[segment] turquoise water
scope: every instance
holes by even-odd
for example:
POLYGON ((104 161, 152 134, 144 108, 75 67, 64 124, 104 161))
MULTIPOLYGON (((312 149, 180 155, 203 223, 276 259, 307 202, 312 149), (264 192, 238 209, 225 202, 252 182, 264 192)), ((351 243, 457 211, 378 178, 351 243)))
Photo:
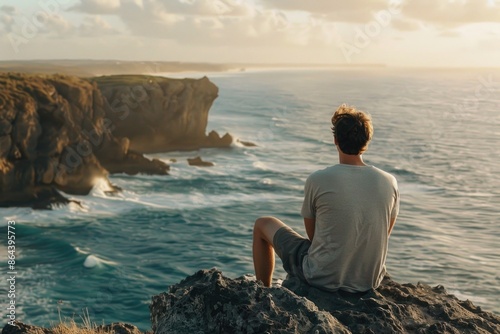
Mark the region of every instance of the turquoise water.
MULTIPOLYGON (((376 135, 364 160, 394 174, 398 180, 402 199, 401 212, 391 239, 387 267, 392 276, 400 282, 442 284, 458 297, 471 300, 486 309, 500 314, 500 224, 500 153, 500 71, 353 70, 304 71, 269 71, 214 75, 210 78, 220 87, 220 94, 210 113, 209 129, 230 132, 239 138, 257 143, 259 147, 244 147, 237 145, 229 149, 205 149, 198 152, 177 152, 151 155, 167 161, 175 158, 170 176, 111 176, 112 182, 125 190, 114 197, 106 195, 104 183, 98 185, 88 197, 72 196, 83 203, 84 209, 73 205, 47 212, 16 208, 0 209, 4 234, 7 220, 16 220, 17 257, 17 319, 33 324, 47 325, 58 321, 59 317, 79 317, 85 307, 95 322, 126 321, 145 329, 150 327, 148 306, 151 297, 201 268, 219 267, 230 278, 253 272, 251 245, 253 220, 262 215, 275 215, 305 234, 299 214, 304 180, 312 171, 338 162, 328 123, 335 106, 347 102, 372 113, 376 135), (189 167, 185 158, 197 156, 217 164, 210 168, 189 167)), ((1 243, 2 258, 6 259, 6 236, 1 243)), ((2 301, 1 316, 6 323, 6 305, 2 301)), ((277 265, 276 278, 284 278, 284 271, 277 265)), ((7 281, 2 279, 0 286, 6 296, 7 281)))

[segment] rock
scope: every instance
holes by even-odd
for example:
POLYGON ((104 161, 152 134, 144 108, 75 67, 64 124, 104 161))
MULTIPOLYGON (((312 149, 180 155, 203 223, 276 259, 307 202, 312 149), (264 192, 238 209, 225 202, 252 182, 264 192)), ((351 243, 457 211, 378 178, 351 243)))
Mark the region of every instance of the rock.
POLYGON ((113 134, 119 138, 126 137, 130 139, 130 149, 143 153, 165 152, 175 150, 193 150, 205 147, 230 147, 233 138, 228 134, 221 138, 216 132, 205 135, 209 110, 218 95, 218 88, 208 78, 196 79, 175 79, 142 75, 116 75, 92 78, 102 92, 110 108, 106 109, 106 116, 111 119, 115 128, 113 134))
POLYGON ((380 287, 375 290, 371 290, 366 293, 353 294, 342 291, 333 293, 324 291, 310 286, 295 278, 288 278, 283 282, 283 286, 315 303, 319 309, 329 312, 353 333, 500 333, 500 318, 492 313, 484 312, 469 301, 461 301, 452 295, 447 294, 443 286, 431 287, 424 284, 399 284, 386 275, 380 287))
POLYGON ((242 277, 234 280, 224 277, 220 271, 214 269, 203 270, 177 284, 170 287, 168 292, 154 296, 150 305, 152 329, 155 334, 161 334, 174 333, 178 334, 209 333, 328 333, 350 333, 346 328, 327 312, 321 311, 311 302, 292 293, 286 289, 278 288, 266 288, 261 284, 246 277, 242 277))
POLYGON ((29 207, 41 210, 49 210, 54 206, 59 206, 66 205, 70 203, 74 203, 80 206, 82 205, 79 201, 69 200, 58 192, 54 186, 37 186, 29 191, 17 192, 12 192, 8 194, 0 193, 0 207, 18 206, 19 207, 29 207))
POLYGON ((89 193, 98 178, 106 179, 110 170, 129 173, 167 174, 168 165, 158 160, 154 161, 146 158, 141 154, 129 150, 129 140, 125 138, 116 138, 113 134, 114 124, 106 115, 113 113, 94 82, 70 76, 52 75, 41 76, 11 73, 0 73, 0 86, 4 87, 0 92, 0 206, 24 205, 29 202, 34 207, 46 207, 47 200, 54 199, 55 203, 65 203, 54 192, 61 190, 67 193, 83 195, 89 193), (40 191, 48 196, 40 196, 40 191), (40 198, 40 205, 35 203, 40 198))
MULTIPOLYGON (((177 284, 170 286, 168 291, 152 297, 150 312, 152 327, 152 334, 245 333, 384 333, 436 334, 447 333, 453 334, 470 333, 484 334, 489 333, 500 333, 500 317, 475 306, 469 301, 462 301, 447 293, 443 286, 432 287, 422 284, 400 284, 385 276, 380 288, 363 293, 327 292, 310 286, 292 278, 287 278, 280 286, 276 284, 272 287, 266 288, 252 276, 245 276, 234 279, 227 278, 217 269, 201 270, 177 284)), ((16 322, 15 325, 5 325, 1 334, 56 334, 62 332, 16 322)), ((133 325, 121 323, 114 323, 95 327, 116 334, 141 334, 140 330, 133 325)))
POLYGON ((10 134, 12 130, 12 124, 8 120, 3 117, 0 117, 0 136, 2 136, 10 134))
POLYGON ((235 139, 228 133, 227 133, 222 137, 220 137, 218 133, 215 131, 211 131, 206 138, 205 142, 204 147, 229 147, 235 139))
POLYGON ((2 330, 2 334, 54 334, 50 329, 44 328, 36 326, 26 324, 16 321, 14 325, 12 325, 6 324, 2 330))
POLYGON ((135 175, 139 173, 147 174, 152 175, 167 175, 170 168, 170 166, 158 159, 154 159, 150 160, 146 158, 141 154, 130 150, 126 156, 123 160, 119 160, 114 163, 110 161, 106 166, 110 173, 125 173, 131 175, 135 175))
POLYGON ((203 161, 200 156, 193 158, 190 159, 190 158, 187 159, 188 163, 190 166, 194 166, 207 167, 214 166, 214 163, 206 161, 203 161))
POLYGON ((6 158, 11 150, 12 143, 11 138, 9 135, 3 135, 5 136, 0 136, 0 159, 2 159, 6 158))
POLYGON ((249 147, 256 147, 257 145, 255 143, 246 141, 243 141, 239 139, 236 139, 238 140, 236 141, 244 146, 249 147))
POLYGON ((419 334, 430 333, 500 333, 500 317, 492 313, 485 312, 468 301, 461 301, 452 295, 447 294, 442 286, 432 287, 422 284, 400 284, 386 277, 379 288, 365 293, 327 292, 307 285, 295 279, 287 278, 281 287, 266 288, 260 283, 248 277, 232 279, 223 276, 221 272, 215 269, 200 271, 177 284, 170 287, 167 292, 153 297, 150 307, 152 327, 155 334, 178 333, 289 333, 336 333, 411 333, 419 334))
POLYGON ((97 326, 96 330, 103 330, 104 333, 121 334, 142 334, 142 332, 135 326, 130 324, 122 323, 111 323, 113 324, 97 326))

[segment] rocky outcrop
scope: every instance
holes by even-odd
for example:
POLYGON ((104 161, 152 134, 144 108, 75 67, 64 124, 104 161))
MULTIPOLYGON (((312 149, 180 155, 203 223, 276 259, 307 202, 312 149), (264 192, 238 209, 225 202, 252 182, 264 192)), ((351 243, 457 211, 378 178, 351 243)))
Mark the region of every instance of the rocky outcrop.
POLYGON ((152 329, 155 334, 180 333, 314 333, 322 334, 331 333, 350 333, 347 329, 328 313, 320 310, 312 303, 306 299, 298 297, 285 289, 277 288, 266 288, 245 276, 235 280, 225 278, 219 270, 203 270, 177 284, 170 287, 168 292, 153 297, 150 307, 151 315, 152 329))
POLYGON ((228 134, 221 137, 215 131, 205 134, 208 118, 208 112, 218 93, 218 88, 205 77, 201 79, 176 79, 139 75, 119 75, 88 79, 59 75, 34 75, 10 73, 2 73, 0 77, 0 186, 0 206, 14 206, 26 205, 39 208, 50 208, 50 202, 66 203, 61 196, 56 196, 57 190, 72 194, 86 195, 92 188, 97 179, 106 178, 109 173, 128 173, 167 174, 170 166, 157 159, 150 160, 144 157, 143 153, 198 149, 204 147, 230 147, 234 138, 228 134))
MULTIPOLYGON (((438 334, 447 333, 451 334, 474 333, 481 334, 500 333, 500 317, 475 306, 469 301, 462 301, 447 293, 443 286, 432 287, 422 284, 400 284, 386 277, 379 288, 365 293, 326 292, 302 283, 294 279, 287 279, 281 285, 277 284, 270 288, 265 287, 252 276, 245 276, 234 279, 227 278, 217 269, 200 271, 169 288, 168 292, 153 296, 150 306, 152 334, 164 334, 225 333, 229 334, 250 333, 313 333, 372 334, 376 333, 399 334, 438 334)), ((57 334, 51 329, 36 327, 17 322, 13 325, 6 324, 1 334, 57 334)), ((137 327, 128 324, 115 323, 96 327, 112 334, 141 334, 137 327)))
POLYGON ((25 205, 38 207, 40 203, 49 203, 41 207, 50 207, 51 198, 57 202, 54 193, 56 189, 72 194, 87 194, 92 188, 97 179, 107 177, 109 170, 129 173, 145 172, 155 174, 167 174, 168 165, 158 161, 152 161, 129 149, 129 143, 126 138, 118 139, 113 136, 114 124, 106 115, 112 113, 107 102, 95 84, 87 80, 62 75, 40 76, 10 73, 0 74, 0 154, 0 206, 25 205))
POLYGON ((330 293, 302 284, 296 280, 285 280, 282 287, 265 288, 262 284, 249 277, 231 279, 224 277, 220 271, 214 269, 201 271, 179 283, 170 287, 168 292, 153 297, 150 307, 153 332, 156 334, 181 333, 416 333, 500 333, 500 317, 488 312, 484 312, 469 301, 461 301, 452 295, 447 294, 442 285, 432 288, 426 285, 400 284, 386 277, 381 286, 376 290, 358 294, 342 292, 330 293))
POLYGON ((214 166, 214 163, 212 162, 202 160, 200 156, 193 158, 188 158, 187 160, 189 165, 192 166, 209 167, 214 166))
POLYGON ((93 78, 92 81, 96 83, 111 107, 106 110, 106 115, 112 122, 114 126, 114 135, 120 138, 125 137, 130 140, 130 149, 145 153, 163 152, 175 150, 192 150, 204 147, 229 147, 234 140, 228 133, 221 138, 214 130, 207 136, 206 131, 209 110, 218 95, 218 88, 208 78, 196 79, 175 79, 152 76, 136 75, 116 75, 93 78))

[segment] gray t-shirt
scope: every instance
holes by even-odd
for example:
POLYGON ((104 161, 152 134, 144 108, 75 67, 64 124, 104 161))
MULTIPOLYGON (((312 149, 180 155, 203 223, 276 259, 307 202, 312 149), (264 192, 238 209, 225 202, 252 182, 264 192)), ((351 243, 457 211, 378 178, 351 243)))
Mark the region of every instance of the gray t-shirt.
POLYGON ((314 237, 307 256, 303 259, 303 270, 309 284, 333 291, 340 289, 351 292, 364 291, 378 287, 385 273, 385 264, 388 246, 388 233, 391 219, 396 217, 399 211, 399 195, 397 182, 394 176, 375 167, 338 164, 316 172, 310 175, 305 184, 305 196, 301 212, 303 218, 312 218, 316 219, 314 237))

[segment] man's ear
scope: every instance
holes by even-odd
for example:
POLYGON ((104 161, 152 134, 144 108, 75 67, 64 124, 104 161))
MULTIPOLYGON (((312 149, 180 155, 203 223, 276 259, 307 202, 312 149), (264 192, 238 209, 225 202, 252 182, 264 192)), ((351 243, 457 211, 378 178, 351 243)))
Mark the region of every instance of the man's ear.
POLYGON ((337 147, 338 145, 338 141, 336 137, 334 137, 334 143, 337 147))

